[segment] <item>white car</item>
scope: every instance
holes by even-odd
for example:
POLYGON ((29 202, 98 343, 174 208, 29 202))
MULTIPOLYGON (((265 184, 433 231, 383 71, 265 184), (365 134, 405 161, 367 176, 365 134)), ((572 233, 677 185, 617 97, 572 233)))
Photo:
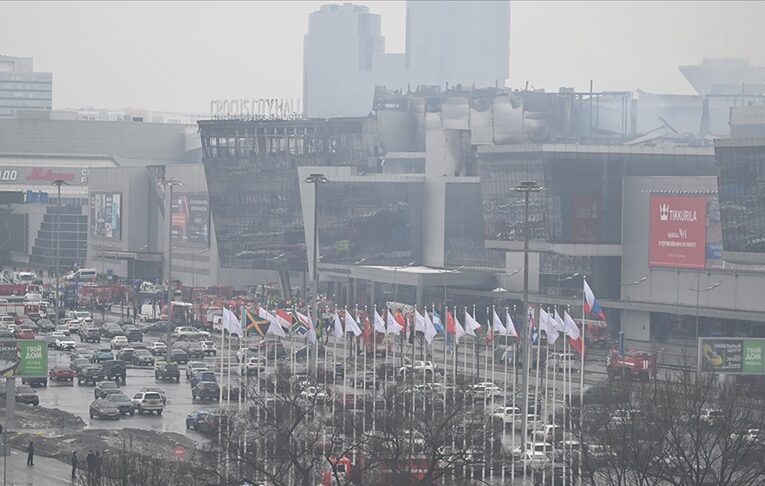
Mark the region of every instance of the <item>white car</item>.
POLYGON ((156 392, 140 392, 135 394, 131 401, 138 413, 142 415, 145 412, 155 412, 159 415, 162 414, 164 406, 160 393, 156 392))
POLYGON ((306 400, 320 402, 324 402, 328 400, 328 396, 327 392, 322 389, 318 387, 313 386, 309 386, 302 390, 300 394, 301 398, 306 400))
POLYGON ((199 361, 188 361, 186 368, 186 379, 190 379, 193 374, 198 371, 204 370, 208 370, 209 368, 207 364, 203 362, 199 361))
POLYGON ((404 366, 399 369, 399 374, 403 375, 407 373, 415 373, 426 372, 435 373, 435 367, 431 361, 416 361, 412 364, 408 364, 404 366))
POLYGON ((66 323, 67 329, 68 329, 70 333, 77 333, 82 327, 83 322, 81 320, 77 319, 71 319, 66 323))
POLYGON ((550 454, 553 450, 553 444, 546 442, 535 442, 527 441, 525 447, 525 451, 522 450, 522 446, 518 446, 514 449, 513 454, 518 458, 522 457, 524 453, 532 452, 535 453, 550 454))
POLYGON ((127 347, 129 344, 128 338, 127 337, 123 335, 118 335, 120 336, 116 336, 111 340, 110 344, 112 349, 119 349, 127 347))
POLYGON ((217 354, 217 348, 215 342, 209 340, 201 341, 201 345, 204 350, 205 354, 205 355, 210 356, 208 355, 216 356, 217 354))
POLYGON ((516 407, 510 407, 507 406, 503 407, 496 407, 492 413, 493 417, 503 420, 502 421, 505 426, 511 426, 521 419, 522 413, 520 409, 516 407))
POLYGON ((572 353, 551 353, 548 363, 552 369, 559 372, 568 371, 578 371, 580 360, 577 356, 572 353))
POLYGON ((71 337, 65 336, 60 336, 56 338, 55 344, 55 348, 59 350, 72 350, 76 349, 76 343, 71 337))
POLYGON ((486 400, 492 397, 498 398, 502 398, 503 395, 501 390, 496 384, 489 382, 474 384, 472 388, 473 396, 476 400, 486 400))
POLYGON ((241 370, 249 375, 254 374, 258 372, 266 369, 266 362, 264 357, 250 357, 241 363, 241 370))
POLYGON ((158 341, 156 342, 155 342, 150 346, 149 350, 153 355, 166 354, 167 350, 167 346, 164 342, 158 341))
POLYGON ((172 336, 178 339, 187 339, 208 338, 210 337, 210 333, 206 331, 202 331, 190 326, 179 326, 173 331, 172 336))
POLYGON ((546 467, 550 461, 547 454, 543 452, 533 451, 526 451, 521 459, 524 464, 528 467, 533 469, 546 467))

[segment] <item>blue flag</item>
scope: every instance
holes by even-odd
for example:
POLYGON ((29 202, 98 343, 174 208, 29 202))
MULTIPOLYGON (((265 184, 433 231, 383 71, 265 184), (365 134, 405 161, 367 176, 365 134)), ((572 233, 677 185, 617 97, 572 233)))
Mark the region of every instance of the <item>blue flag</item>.
POLYGON ((433 314, 432 322, 435 329, 438 334, 444 334, 444 327, 442 321, 438 312, 434 309, 432 314, 433 314))

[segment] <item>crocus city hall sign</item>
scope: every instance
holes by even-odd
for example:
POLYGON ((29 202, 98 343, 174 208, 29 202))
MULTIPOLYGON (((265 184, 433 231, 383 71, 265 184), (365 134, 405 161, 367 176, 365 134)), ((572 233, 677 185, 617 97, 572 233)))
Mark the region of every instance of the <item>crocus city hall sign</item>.
POLYGON ((212 119, 253 120, 294 120, 303 118, 300 98, 265 98, 255 99, 243 98, 241 99, 218 99, 210 101, 210 115, 212 119))

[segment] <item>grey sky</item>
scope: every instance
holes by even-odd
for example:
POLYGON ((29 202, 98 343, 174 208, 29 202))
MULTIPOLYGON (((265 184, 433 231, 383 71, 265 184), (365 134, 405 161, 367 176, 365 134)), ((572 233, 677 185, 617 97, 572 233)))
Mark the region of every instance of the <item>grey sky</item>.
MULTIPOLYGON (((54 72, 54 108, 93 106, 103 108, 139 107, 180 112, 206 112, 211 98, 242 97, 299 97, 302 90, 302 39, 307 27, 307 15, 329 1, 298 2, 165 2, 84 2, 16 3, 0 2, 0 54, 35 57, 36 70, 54 72)), ((765 64, 765 2, 511 2, 511 87, 522 87, 524 83, 552 90, 564 85, 584 90, 592 78, 596 89, 612 90, 633 89, 670 93, 692 93, 676 66, 699 63, 703 57, 747 57, 755 64, 765 64)), ((400 52, 404 50, 405 3, 361 1, 382 17, 388 52, 400 52)))

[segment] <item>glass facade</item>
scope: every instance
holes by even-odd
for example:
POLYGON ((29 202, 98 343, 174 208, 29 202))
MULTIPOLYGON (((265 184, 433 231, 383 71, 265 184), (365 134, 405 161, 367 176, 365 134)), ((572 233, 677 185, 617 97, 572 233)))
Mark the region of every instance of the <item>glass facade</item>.
POLYGON ((48 206, 39 230, 32 246, 30 261, 34 265, 51 271, 55 269, 57 243, 60 267, 62 271, 73 268, 77 264, 81 265, 85 263, 87 253, 88 219, 83 213, 83 208, 78 205, 62 205, 60 219, 57 226, 56 218, 58 206, 48 206))
POLYGON ((52 74, 48 73, 4 72, 0 72, 0 117, 12 117, 18 109, 52 110, 52 74))
POLYGON ((257 121, 200 121, 199 125, 211 212, 221 264, 225 267, 282 270, 306 270, 305 241, 299 191, 298 166, 351 165, 364 168, 372 154, 365 144, 364 119, 336 119, 332 120, 257 121))
POLYGON ((461 266, 465 266, 500 270, 504 268, 504 255, 498 251, 487 249, 484 243, 484 219, 476 216, 482 213, 481 183, 458 182, 446 184, 445 215, 445 266, 451 268, 461 266))
POLYGON ((765 141, 760 141, 759 145, 743 146, 730 145, 716 146, 715 151, 720 170, 718 181, 720 212, 723 234, 723 246, 726 251, 756 253, 765 253, 765 141))
POLYGON ((422 199, 422 182, 393 182, 370 181, 366 182, 332 182, 321 187, 319 194, 319 238, 322 263, 378 265, 401 265, 421 262, 423 197, 422 199))

